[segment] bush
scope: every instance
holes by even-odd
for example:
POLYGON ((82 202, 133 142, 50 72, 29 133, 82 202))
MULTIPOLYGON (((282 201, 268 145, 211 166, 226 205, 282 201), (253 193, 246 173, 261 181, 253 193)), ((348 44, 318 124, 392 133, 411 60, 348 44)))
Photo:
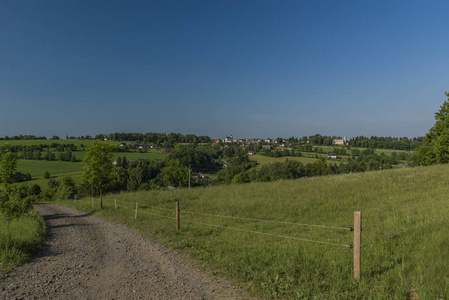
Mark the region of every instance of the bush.
POLYGON ((11 220, 15 218, 18 218, 28 211, 30 209, 33 202, 37 202, 38 198, 36 195, 31 195, 29 186, 23 185, 13 185, 10 189, 8 193, 4 191, 0 191, 0 212, 7 220, 11 220))
POLYGON ((75 196, 77 192, 76 186, 73 180, 70 176, 65 176, 67 177, 64 177, 58 188, 57 188, 55 197, 58 199, 74 199, 75 196))
POLYGON ((242 172, 240 173, 239 173, 233 177, 232 182, 233 183, 245 183, 250 181, 248 175, 246 173, 242 172))
POLYGON ((40 186, 36 184, 35 184, 28 186, 28 191, 29 195, 36 196, 40 195, 42 191, 41 190, 40 186))

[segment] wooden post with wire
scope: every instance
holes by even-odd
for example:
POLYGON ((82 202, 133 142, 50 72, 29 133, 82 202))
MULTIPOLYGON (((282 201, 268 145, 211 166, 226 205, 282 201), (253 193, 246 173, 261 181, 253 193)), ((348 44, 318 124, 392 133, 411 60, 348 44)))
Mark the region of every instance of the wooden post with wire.
POLYGON ((179 201, 177 201, 176 204, 176 230, 179 231, 180 227, 179 211, 179 201))
POLYGON ((361 268, 361 211, 354 211, 354 242, 353 246, 354 256, 354 279, 358 281, 360 281, 361 268))

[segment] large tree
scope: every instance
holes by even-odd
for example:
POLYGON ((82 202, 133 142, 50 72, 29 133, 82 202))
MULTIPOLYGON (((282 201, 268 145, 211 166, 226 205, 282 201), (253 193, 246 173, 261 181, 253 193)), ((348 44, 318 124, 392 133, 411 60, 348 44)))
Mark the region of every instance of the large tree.
POLYGON ((108 181, 113 167, 112 161, 113 157, 112 152, 112 147, 104 142, 95 141, 93 145, 86 150, 86 154, 83 160, 84 164, 84 171, 83 180, 93 187, 99 190, 100 196, 100 209, 104 208, 103 207, 102 202, 102 197, 103 189, 105 185, 108 181))
POLYGON ((414 155, 416 161, 422 165, 428 165, 445 163, 449 163, 449 93, 444 93, 448 99, 443 104, 435 115, 435 124, 426 135, 421 146, 417 150, 414 155))

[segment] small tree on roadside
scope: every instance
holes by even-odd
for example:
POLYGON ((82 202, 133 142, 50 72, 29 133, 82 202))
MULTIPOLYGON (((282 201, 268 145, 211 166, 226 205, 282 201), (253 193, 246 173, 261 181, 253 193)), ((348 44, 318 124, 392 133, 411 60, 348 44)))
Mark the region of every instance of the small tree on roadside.
POLYGON ((6 220, 7 224, 7 230, 8 234, 7 238, 6 247, 8 247, 11 239, 10 223, 14 218, 18 218, 28 211, 37 195, 31 195, 31 189, 24 185, 13 185, 16 172, 17 162, 17 158, 8 149, 5 153, 1 154, 0 161, 0 177, 1 181, 0 198, 0 216, 6 220))
POLYGON ((113 157, 112 152, 112 147, 106 143, 97 141, 95 141, 93 145, 86 150, 86 154, 83 160, 84 164, 84 171, 83 180, 91 186, 99 190, 100 194, 100 209, 104 208, 103 207, 102 202, 102 195, 104 186, 106 185, 110 176, 113 166, 112 161, 113 157))

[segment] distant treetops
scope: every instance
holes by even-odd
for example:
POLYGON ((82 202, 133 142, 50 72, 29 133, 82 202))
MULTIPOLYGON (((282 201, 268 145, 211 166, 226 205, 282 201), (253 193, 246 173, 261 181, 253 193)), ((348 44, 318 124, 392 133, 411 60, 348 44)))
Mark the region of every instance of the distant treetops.
POLYGON ((449 92, 444 93, 448 99, 441 106, 439 111, 435 115, 435 124, 429 131, 424 138, 422 145, 417 150, 414 155, 414 159, 421 165, 428 165, 445 163, 449 163, 449 92))

